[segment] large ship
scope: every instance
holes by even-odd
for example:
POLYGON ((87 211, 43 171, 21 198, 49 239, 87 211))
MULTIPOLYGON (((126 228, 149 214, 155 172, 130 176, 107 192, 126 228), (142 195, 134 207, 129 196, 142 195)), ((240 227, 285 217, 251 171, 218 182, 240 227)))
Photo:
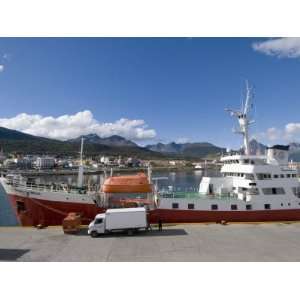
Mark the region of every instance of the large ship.
POLYGON ((70 212, 80 213, 85 224, 91 221, 96 214, 104 211, 108 208, 115 207, 146 206, 149 214, 150 222, 178 223, 182 222, 263 221, 289 221, 300 220, 300 186, 296 170, 288 168, 288 146, 276 145, 268 148, 265 155, 252 154, 249 145, 249 127, 253 122, 250 118, 251 103, 252 95, 251 89, 247 83, 245 103, 240 110, 228 110, 232 116, 237 118, 239 126, 237 132, 243 136, 243 149, 238 153, 227 153, 221 157, 222 166, 219 177, 203 177, 200 183, 198 192, 190 193, 167 191, 159 191, 152 177, 151 168, 148 168, 148 174, 140 173, 135 175, 113 176, 107 177, 101 187, 94 189, 82 186, 83 178, 82 149, 77 188, 64 185, 37 185, 24 178, 14 175, 1 177, 0 181, 4 188, 21 225, 60 225, 65 216, 70 212))
POLYGON ((258 155, 250 153, 249 140, 249 127, 254 121, 249 118, 251 108, 252 90, 246 81, 246 97, 241 109, 237 111, 228 109, 231 115, 238 119, 239 128, 235 131, 243 136, 243 150, 238 153, 227 153, 220 159, 223 164, 221 171, 221 177, 202 177, 198 193, 187 193, 165 192, 160 193, 157 208, 154 212, 154 216, 161 219, 165 222, 211 222, 234 221, 285 221, 300 220, 300 188, 297 171, 288 167, 288 146, 276 145, 268 147, 266 155, 258 155))
POLYGON ((61 225, 63 220, 70 212, 80 214, 81 218, 83 224, 89 224, 94 218, 96 214, 104 212, 107 208, 116 207, 145 206, 153 208, 152 201, 154 197, 151 181, 145 173, 139 173, 135 175, 117 176, 111 176, 105 179, 102 185, 90 186, 83 186, 83 139, 81 145, 81 154, 80 163, 78 171, 78 182, 76 186, 60 183, 42 184, 38 184, 34 178, 29 178, 14 174, 10 174, 0 177, 0 182, 3 186, 18 221, 23 226, 34 226, 41 225, 45 226, 54 225, 61 225))

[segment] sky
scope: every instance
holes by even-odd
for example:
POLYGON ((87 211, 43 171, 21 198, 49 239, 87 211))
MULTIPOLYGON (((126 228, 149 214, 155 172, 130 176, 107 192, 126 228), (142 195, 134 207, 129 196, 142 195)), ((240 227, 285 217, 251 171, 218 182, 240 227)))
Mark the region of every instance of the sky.
POLYGON ((251 135, 267 145, 296 141, 300 142, 300 38, 87 38, 0 38, 0 126, 18 130, 31 134, 63 140, 76 137, 82 134, 95 133, 102 137, 117 134, 134 141, 141 145, 163 142, 210 142, 222 147, 235 148, 242 144, 241 137, 231 132, 238 123, 223 110, 227 108, 239 109, 243 100, 246 78, 254 86, 254 108, 252 114, 255 121, 251 128, 251 135))

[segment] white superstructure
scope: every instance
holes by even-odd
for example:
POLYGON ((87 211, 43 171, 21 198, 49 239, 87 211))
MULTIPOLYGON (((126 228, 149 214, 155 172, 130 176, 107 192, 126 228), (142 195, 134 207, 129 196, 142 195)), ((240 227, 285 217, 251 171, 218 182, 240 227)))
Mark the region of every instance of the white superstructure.
POLYGON ((250 155, 249 144, 249 125, 255 121, 249 121, 249 113, 251 106, 251 90, 247 82, 246 87, 246 98, 244 106, 239 111, 228 109, 232 116, 236 116, 239 124, 239 129, 234 131, 243 135, 243 150, 239 153, 231 154, 227 153, 220 159, 223 164, 221 171, 221 177, 203 177, 200 184, 198 193, 162 193, 159 207, 163 209, 167 209, 215 211, 228 211, 277 210, 300 209, 300 187, 297 175, 297 170, 293 169, 288 166, 288 146, 276 145, 267 149, 267 154, 263 156, 255 155, 250 155))

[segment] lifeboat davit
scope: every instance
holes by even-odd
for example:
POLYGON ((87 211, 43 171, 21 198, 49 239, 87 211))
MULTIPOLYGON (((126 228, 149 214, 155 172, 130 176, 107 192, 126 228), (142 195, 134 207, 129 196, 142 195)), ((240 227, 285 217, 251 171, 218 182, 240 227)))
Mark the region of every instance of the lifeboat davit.
POLYGON ((117 176, 113 176, 106 179, 101 189, 102 192, 107 193, 151 193, 152 191, 152 184, 150 184, 148 179, 146 175, 143 173, 139 173, 135 175, 117 176))

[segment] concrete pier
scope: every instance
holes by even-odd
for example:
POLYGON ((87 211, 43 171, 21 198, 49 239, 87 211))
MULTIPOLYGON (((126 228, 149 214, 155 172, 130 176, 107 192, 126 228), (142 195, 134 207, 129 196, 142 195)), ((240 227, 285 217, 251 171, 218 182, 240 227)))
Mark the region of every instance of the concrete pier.
POLYGON ((246 224, 241 223, 224 225, 218 224, 182 224, 164 227, 161 233, 155 228, 148 232, 140 232, 130 237, 125 233, 116 233, 96 238, 92 238, 87 235, 87 229, 83 228, 78 235, 65 235, 60 227, 51 227, 42 229, 15 227, 0 227, 0 261, 137 261, 300 261, 300 223, 268 223, 246 224))

